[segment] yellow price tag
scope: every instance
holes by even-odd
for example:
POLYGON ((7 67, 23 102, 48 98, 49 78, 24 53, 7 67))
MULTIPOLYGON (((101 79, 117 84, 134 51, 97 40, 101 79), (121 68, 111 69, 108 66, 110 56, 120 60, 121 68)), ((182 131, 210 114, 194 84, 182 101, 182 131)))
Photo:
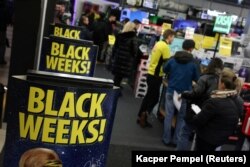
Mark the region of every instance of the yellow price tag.
POLYGON ((109 45, 114 45, 116 40, 115 36, 113 35, 109 35, 109 45))
POLYGON ((212 49, 215 45, 215 38, 213 37, 205 36, 203 40, 203 45, 201 46, 205 49, 212 49))
POLYGON ((232 44, 232 40, 228 38, 222 37, 221 36, 220 42, 219 53, 220 55, 229 57, 231 56, 232 44))
POLYGON ((166 30, 171 29, 172 25, 167 23, 163 23, 162 26, 162 33, 166 30))

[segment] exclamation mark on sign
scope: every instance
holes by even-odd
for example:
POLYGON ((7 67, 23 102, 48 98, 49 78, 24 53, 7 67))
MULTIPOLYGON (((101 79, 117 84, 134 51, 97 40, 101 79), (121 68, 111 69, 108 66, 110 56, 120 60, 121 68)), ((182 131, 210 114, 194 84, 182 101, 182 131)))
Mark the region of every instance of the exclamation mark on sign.
POLYGON ((91 62, 89 61, 87 65, 87 74, 91 73, 90 72, 91 62))
POLYGON ((106 123, 106 119, 102 119, 104 120, 101 120, 100 124, 100 128, 98 142, 102 142, 104 138, 104 134, 106 123))

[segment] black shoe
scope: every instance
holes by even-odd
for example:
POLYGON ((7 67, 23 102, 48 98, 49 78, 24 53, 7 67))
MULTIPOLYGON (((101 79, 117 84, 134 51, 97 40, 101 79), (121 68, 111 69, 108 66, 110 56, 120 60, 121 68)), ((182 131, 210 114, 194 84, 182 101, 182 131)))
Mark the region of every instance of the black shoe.
POLYGON ((150 124, 147 120, 145 126, 147 128, 152 128, 153 127, 152 124, 150 124))
MULTIPOLYGON (((152 128, 153 127, 151 123, 150 125, 150 123, 146 121, 145 123, 145 127, 143 128, 152 128)), ((138 118, 136 122, 138 124, 140 124, 140 118, 138 118)))
POLYGON ((174 149, 177 145, 171 142, 170 143, 166 143, 163 141, 162 141, 165 146, 170 147, 174 147, 174 149))

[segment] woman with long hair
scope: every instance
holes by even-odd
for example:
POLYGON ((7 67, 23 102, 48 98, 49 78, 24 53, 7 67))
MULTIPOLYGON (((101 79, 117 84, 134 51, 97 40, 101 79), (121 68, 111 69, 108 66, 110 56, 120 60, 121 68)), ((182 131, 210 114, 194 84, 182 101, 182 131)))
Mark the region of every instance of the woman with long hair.
POLYGON ((121 87, 121 83, 123 78, 125 78, 130 77, 133 71, 135 60, 137 53, 138 45, 137 47, 136 32, 136 27, 134 23, 133 22, 129 22, 125 24, 123 29, 121 33, 116 36, 116 41, 114 45, 112 59, 112 72, 114 76, 114 85, 118 87, 121 87))
POLYGON ((232 78, 225 75, 221 75, 218 90, 214 91, 213 92, 210 99, 205 102, 199 114, 195 115, 190 123, 195 126, 197 135, 196 142, 196 151, 214 151, 219 146, 225 144, 229 136, 233 134, 233 132, 237 129, 238 123, 242 109, 242 105, 238 97, 238 93, 236 89, 239 80, 236 76, 232 78))

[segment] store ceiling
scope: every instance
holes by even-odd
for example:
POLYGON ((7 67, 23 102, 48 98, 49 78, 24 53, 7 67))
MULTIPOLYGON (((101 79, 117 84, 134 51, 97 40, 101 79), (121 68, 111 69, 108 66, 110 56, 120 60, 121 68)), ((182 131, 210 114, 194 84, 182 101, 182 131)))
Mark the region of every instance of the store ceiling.
POLYGON ((209 0, 212 1, 217 2, 225 4, 234 5, 238 5, 246 8, 250 8, 250 0, 209 0))

